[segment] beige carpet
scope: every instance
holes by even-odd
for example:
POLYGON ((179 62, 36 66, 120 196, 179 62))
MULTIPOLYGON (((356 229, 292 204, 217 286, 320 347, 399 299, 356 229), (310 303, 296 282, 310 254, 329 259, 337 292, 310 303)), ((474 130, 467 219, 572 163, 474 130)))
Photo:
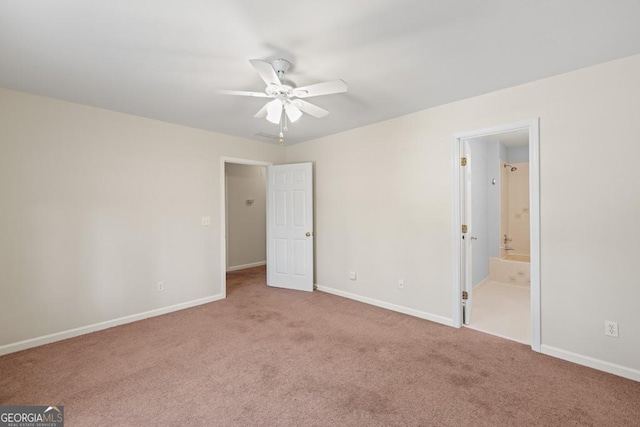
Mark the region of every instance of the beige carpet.
POLYGON ((640 383, 534 353, 527 346, 467 329, 458 330, 320 292, 309 293, 266 288, 263 268, 258 268, 229 275, 227 300, 0 357, 0 404, 64 404, 67 426, 386 426, 397 425, 420 426, 575 425, 613 426, 640 425, 640 383))

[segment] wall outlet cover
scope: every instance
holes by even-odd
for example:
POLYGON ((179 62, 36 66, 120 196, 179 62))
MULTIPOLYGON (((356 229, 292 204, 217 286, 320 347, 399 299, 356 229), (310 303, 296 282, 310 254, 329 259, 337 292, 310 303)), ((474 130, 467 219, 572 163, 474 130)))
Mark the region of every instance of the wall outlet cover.
POLYGON ((615 337, 619 337, 618 330, 618 323, 614 321, 605 321, 605 335, 608 336, 615 337))

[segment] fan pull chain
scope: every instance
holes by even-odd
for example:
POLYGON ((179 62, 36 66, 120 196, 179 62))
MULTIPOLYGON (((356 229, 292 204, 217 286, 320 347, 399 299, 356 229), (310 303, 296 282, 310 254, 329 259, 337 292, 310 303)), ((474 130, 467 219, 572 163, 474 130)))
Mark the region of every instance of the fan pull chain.
POLYGON ((284 130, 287 130, 286 121, 286 116, 284 108, 283 107, 282 113, 282 117, 280 121, 280 125, 279 142, 280 145, 284 145, 284 130), (283 125, 284 122, 284 127, 283 125))

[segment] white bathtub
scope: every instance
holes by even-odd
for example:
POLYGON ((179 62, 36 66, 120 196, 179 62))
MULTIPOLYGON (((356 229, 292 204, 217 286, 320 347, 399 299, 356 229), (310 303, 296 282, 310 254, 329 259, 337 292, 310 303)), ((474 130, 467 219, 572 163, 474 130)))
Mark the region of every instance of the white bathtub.
POLYGON ((501 259, 504 259, 502 260, 518 261, 530 263, 530 256, 528 255, 520 255, 515 254, 511 255, 508 255, 501 259))
POLYGON ((495 282, 515 285, 520 286, 530 286, 530 256, 526 255, 510 254, 503 258, 494 257, 490 258, 489 273, 490 280, 495 282))

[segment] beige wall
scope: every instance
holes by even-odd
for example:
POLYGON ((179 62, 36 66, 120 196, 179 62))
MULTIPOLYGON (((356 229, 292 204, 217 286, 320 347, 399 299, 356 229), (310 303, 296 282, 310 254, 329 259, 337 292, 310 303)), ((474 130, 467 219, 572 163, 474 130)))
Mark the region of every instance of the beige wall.
POLYGON ((640 292, 637 263, 640 228, 640 169, 625 162, 640 156, 637 127, 640 99, 640 55, 442 106, 287 148, 287 162, 314 161, 316 177, 316 203, 317 285, 394 304, 447 318, 452 318, 452 203, 451 154, 452 134, 540 117, 542 345, 546 350, 557 349, 636 370, 640 369, 640 292), (621 338, 604 337, 604 320, 619 321, 621 338), (357 271, 358 281, 349 281, 348 271, 357 271), (397 279, 404 278, 404 290, 398 290, 397 279))
POLYGON ((264 166, 256 166, 228 163, 225 168, 226 184, 227 212, 226 216, 227 226, 227 267, 232 268, 266 262, 266 171, 264 166), (251 204, 247 203, 248 199, 254 200, 251 204))
POLYGON ((0 326, 0 345, 93 324, 205 297, 221 294, 220 156, 279 162, 283 159, 284 149, 276 145, 250 141, 133 116, 0 89, 0 326), (201 216, 211 216, 211 226, 201 226, 201 216), (164 281, 165 291, 156 292, 157 281, 164 281))

